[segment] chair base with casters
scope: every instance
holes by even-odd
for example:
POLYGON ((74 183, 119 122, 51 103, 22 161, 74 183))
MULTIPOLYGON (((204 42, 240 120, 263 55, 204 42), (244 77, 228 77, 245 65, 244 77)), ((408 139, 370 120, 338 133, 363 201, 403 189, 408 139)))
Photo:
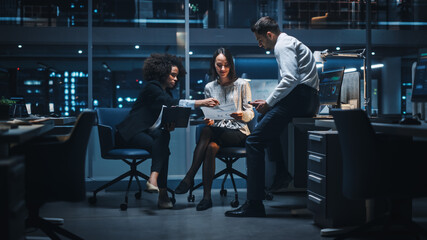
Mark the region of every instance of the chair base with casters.
MULTIPOLYGON (((216 158, 217 158, 226 164, 226 168, 222 170, 214 175, 213 179, 216 179, 224 175, 224 178, 221 185, 220 196, 226 196, 228 191, 224 188, 225 182, 228 176, 230 177, 234 190, 235 197, 230 204, 233 208, 239 206, 238 195, 237 189, 233 175, 236 175, 246 180, 248 176, 236 170, 232 167, 235 162, 239 159, 245 157, 246 153, 245 148, 237 147, 227 147, 225 148, 221 148, 217 154, 216 158)), ((188 198, 188 202, 195 202, 195 197, 192 192, 197 189, 203 186, 203 182, 191 187, 189 193, 188 198)))
POLYGON ((26 221, 26 227, 29 228, 37 228, 44 232, 49 238, 54 240, 58 240, 60 239, 58 235, 58 234, 63 236, 69 239, 76 240, 82 240, 84 239, 71 232, 59 226, 60 224, 53 222, 50 221, 44 218, 40 217, 39 212, 39 207, 35 207, 37 208, 33 208, 29 211, 29 215, 26 221))
MULTIPOLYGON (((135 177, 138 187, 138 192, 135 193, 135 198, 140 200, 142 192, 141 184, 139 178, 145 179, 147 182, 150 177, 145 174, 137 170, 137 166, 152 156, 146 151, 141 149, 132 149, 132 153, 138 156, 139 160, 137 159, 128 160, 126 159, 120 159, 124 162, 130 166, 130 170, 127 172, 119 176, 107 183, 99 187, 93 192, 93 196, 88 199, 88 202, 93 205, 97 202, 96 194, 101 191, 105 189, 127 177, 130 177, 127 187, 126 192, 125 199, 124 203, 120 204, 120 210, 127 210, 128 204, 128 196, 132 181, 135 177)), ((121 157, 120 154, 121 151, 126 151, 127 153, 129 149, 115 149, 108 153, 110 158, 116 159, 121 157)), ((166 189, 172 194, 171 201, 174 205, 176 201, 175 194, 173 190, 169 188, 166 189)))

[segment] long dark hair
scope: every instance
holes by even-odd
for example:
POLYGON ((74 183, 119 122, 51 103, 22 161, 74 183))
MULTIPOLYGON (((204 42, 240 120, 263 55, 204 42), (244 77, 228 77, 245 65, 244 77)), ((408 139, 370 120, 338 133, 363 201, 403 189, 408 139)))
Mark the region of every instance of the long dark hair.
POLYGON ((215 62, 216 58, 219 54, 223 54, 225 56, 228 63, 230 67, 230 70, 228 76, 231 79, 229 80, 235 81, 237 78, 235 67, 232 54, 231 53, 228 49, 221 47, 222 48, 218 48, 214 53, 212 57, 210 65, 210 69, 209 73, 211 77, 211 81, 214 80, 218 79, 218 75, 215 68, 215 62))
POLYGON ((185 76, 186 72, 182 63, 181 58, 174 55, 153 53, 144 61, 143 70, 143 76, 145 81, 151 81, 156 80, 162 83, 166 82, 166 81, 170 74, 173 66, 177 67, 179 71, 179 75, 177 76, 178 80, 185 76))

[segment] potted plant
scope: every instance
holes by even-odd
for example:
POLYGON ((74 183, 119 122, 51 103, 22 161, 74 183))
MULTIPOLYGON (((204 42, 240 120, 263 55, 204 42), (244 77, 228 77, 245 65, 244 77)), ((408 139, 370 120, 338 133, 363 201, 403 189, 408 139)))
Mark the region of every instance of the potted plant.
POLYGON ((15 102, 15 101, 7 99, 3 96, 0 100, 0 120, 8 120, 10 117, 9 110, 10 112, 10 106, 16 103, 15 102))

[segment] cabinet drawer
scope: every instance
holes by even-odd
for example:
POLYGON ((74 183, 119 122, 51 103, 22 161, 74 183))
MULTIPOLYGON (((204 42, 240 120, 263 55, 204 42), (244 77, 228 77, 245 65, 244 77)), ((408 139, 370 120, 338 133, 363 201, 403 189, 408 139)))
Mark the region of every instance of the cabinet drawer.
POLYGON ((326 154, 326 137, 327 136, 310 133, 309 132, 308 139, 308 151, 316 152, 317 153, 326 154))
POLYGON ((318 173, 325 176, 326 174, 326 156, 314 153, 309 151, 308 153, 307 170, 316 173, 318 173))
POLYGON ((307 204, 307 208, 311 211, 317 216, 320 217, 324 217, 326 214, 326 207, 325 198, 309 191, 308 190, 307 204))
POLYGON ((310 172, 308 172, 307 190, 311 192, 315 193, 321 196, 326 196, 326 177, 310 172))

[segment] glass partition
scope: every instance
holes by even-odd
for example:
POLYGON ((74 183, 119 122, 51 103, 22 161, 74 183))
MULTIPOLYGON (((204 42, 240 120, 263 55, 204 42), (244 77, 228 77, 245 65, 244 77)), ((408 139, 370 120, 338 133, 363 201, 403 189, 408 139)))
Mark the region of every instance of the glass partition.
MULTIPOLYGON (((282 16, 283 29, 305 29, 309 28, 330 29, 365 29, 365 1, 357 0, 340 0, 336 1, 324 0, 274 0, 270 1, 256 0, 190 0, 189 4, 190 26, 194 28, 247 28, 260 17, 268 15, 276 19, 282 16)), ((184 0, 93 0, 93 26, 98 27, 176 28, 184 26, 184 0)), ((87 26, 87 0, 45 1, 1 1, 0 6, 0 25, 18 25, 30 27, 78 27, 87 26)), ((427 2, 422 0, 371 0, 372 18, 372 29, 426 29, 427 23, 427 2)))

